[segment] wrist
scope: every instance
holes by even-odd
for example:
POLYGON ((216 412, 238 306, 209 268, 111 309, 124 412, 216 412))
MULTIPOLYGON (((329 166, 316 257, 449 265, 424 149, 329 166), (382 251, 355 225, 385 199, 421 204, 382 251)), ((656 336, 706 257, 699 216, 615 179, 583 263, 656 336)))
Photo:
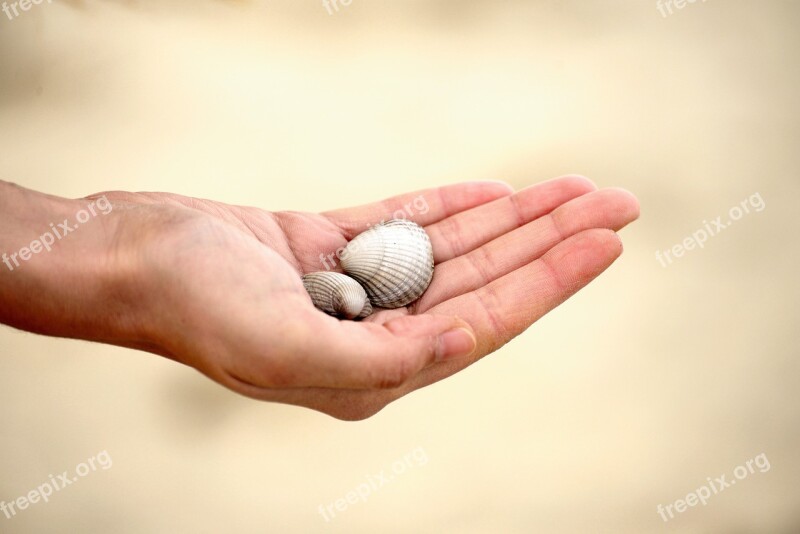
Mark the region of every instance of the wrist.
POLYGON ((137 312, 134 286, 138 272, 134 256, 117 238, 120 217, 114 213, 114 206, 105 198, 71 200, 45 195, 0 182, 1 221, 4 232, 0 242, 0 321, 20 329, 47 335, 84 339, 140 348, 149 348, 148 329, 139 318, 145 315, 137 312))

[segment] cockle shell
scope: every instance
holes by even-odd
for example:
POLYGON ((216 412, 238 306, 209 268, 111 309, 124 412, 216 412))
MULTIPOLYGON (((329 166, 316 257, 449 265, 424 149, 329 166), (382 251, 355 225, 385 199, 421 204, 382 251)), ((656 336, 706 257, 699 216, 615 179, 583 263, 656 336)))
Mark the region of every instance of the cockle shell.
POLYGON ((415 223, 401 219, 394 219, 371 228, 355 237, 345 248, 341 257, 341 264, 344 271, 361 283, 374 306, 385 308, 396 308, 404 306, 418 299, 428 287, 433 276, 434 264, 431 241, 423 228, 415 223))
POLYGON ((317 308, 330 314, 348 319, 358 319, 366 317, 372 313, 373 308, 363 287, 354 279, 346 275, 335 272, 315 272, 303 276, 303 285, 317 308))

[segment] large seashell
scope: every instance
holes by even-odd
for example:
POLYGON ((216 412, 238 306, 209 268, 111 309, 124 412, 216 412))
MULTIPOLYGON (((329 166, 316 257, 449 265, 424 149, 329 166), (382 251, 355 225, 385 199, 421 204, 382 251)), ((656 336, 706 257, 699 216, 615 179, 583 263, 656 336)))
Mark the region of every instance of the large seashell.
POLYGON ((358 319, 366 317, 372 313, 372 306, 363 287, 353 278, 337 272, 315 272, 303 276, 303 285, 317 308, 329 314, 349 319, 358 319))
POLYGON ((404 306, 416 300, 424 293, 432 279, 434 266, 432 246, 429 238, 424 229, 415 223, 401 219, 396 219, 375 226, 356 236, 346 247, 341 257, 341 264, 344 271, 362 284, 374 306, 385 308, 396 308, 404 306))

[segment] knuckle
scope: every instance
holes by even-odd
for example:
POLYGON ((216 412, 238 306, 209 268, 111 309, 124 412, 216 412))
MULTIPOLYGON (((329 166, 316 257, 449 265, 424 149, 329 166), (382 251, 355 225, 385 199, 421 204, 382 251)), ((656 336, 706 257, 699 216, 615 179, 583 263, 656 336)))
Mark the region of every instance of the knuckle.
POLYGON ((442 221, 441 234, 447 244, 450 248, 453 255, 459 255, 465 248, 462 237, 461 225, 458 218, 454 216, 442 221))

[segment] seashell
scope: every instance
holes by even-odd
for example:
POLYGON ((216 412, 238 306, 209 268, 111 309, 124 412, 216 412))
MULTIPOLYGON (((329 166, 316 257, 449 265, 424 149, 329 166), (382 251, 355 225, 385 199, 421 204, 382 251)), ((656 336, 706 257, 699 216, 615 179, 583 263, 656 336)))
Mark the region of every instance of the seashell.
POLYGON ((346 275, 335 272, 315 272, 303 276, 303 285, 317 308, 329 314, 349 319, 360 319, 366 317, 372 313, 373 309, 364 289, 357 281, 346 275))
POLYGON ((345 248, 341 258, 341 264, 344 271, 361 283, 374 306, 385 308, 396 308, 404 306, 418 299, 428 287, 433 276, 434 265, 432 246, 429 238, 424 229, 415 223, 401 219, 395 219, 375 226, 356 236, 345 248))

